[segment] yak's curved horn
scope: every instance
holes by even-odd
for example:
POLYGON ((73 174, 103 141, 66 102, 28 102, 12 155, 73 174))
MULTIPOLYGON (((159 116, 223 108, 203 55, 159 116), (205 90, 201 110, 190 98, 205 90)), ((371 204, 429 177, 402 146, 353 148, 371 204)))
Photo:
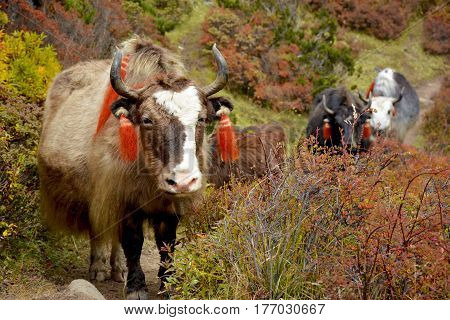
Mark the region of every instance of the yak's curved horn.
POLYGON ((215 43, 212 48, 213 52, 218 68, 218 72, 215 81, 202 89, 206 97, 208 97, 218 92, 224 88, 227 83, 228 79, 228 67, 227 63, 225 59, 221 53, 217 48, 215 43))
POLYGON ((110 75, 110 80, 112 87, 116 93, 123 97, 133 100, 137 100, 139 96, 139 92, 130 88, 128 88, 121 78, 121 73, 122 53, 119 49, 115 55, 111 66, 110 75))
POLYGON ((361 101, 362 101, 366 104, 369 102, 363 97, 362 93, 358 90, 358 94, 361 101))
POLYGON ((333 115, 334 113, 335 112, 331 109, 327 107, 326 98, 326 97, 324 94, 322 100, 322 105, 325 111, 330 114, 333 115))
POLYGON ((394 105, 400 101, 403 97, 403 95, 405 87, 402 87, 402 88, 398 97, 398 99, 397 97, 394 101, 393 99, 393 103, 394 105))
POLYGON ((369 93, 369 100, 366 100, 362 95, 360 91, 358 91, 359 98, 363 101, 365 105, 364 106, 362 112, 363 112, 370 108, 372 104, 373 96, 372 92, 369 93))

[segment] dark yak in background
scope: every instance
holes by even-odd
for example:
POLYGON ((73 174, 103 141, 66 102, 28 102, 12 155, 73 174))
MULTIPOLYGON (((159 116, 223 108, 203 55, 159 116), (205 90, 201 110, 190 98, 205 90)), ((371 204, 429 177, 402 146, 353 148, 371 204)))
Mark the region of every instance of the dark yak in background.
POLYGON ((349 91, 344 88, 328 88, 319 93, 314 99, 312 108, 306 130, 307 137, 312 136, 316 137, 318 145, 322 147, 349 147, 352 151, 361 150, 367 150, 370 144, 370 139, 365 130, 371 125, 367 122, 370 118, 370 113, 369 108, 371 103, 371 99, 366 103, 356 97, 349 91))

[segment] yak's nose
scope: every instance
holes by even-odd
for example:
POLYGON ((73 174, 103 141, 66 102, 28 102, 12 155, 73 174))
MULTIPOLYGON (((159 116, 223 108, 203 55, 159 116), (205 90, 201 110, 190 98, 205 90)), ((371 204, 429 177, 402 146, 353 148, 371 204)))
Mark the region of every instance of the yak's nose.
POLYGON ((191 173, 193 172, 179 172, 167 174, 164 178, 164 180, 167 185, 168 189, 174 193, 184 193, 197 191, 201 187, 200 178, 200 172, 196 171, 198 172, 191 173))

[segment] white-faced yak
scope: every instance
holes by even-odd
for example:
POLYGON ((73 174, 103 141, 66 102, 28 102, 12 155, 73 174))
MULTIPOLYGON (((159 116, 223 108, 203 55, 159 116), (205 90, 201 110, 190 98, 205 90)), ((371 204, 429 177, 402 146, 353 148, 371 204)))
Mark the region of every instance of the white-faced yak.
POLYGON ((224 98, 210 98, 225 86, 228 78, 227 63, 215 45, 213 51, 219 69, 215 81, 206 87, 199 87, 192 81, 177 58, 167 50, 139 38, 132 38, 120 46, 113 59, 81 62, 60 73, 55 79, 46 99, 39 153, 39 168, 43 215, 50 225, 60 230, 89 234, 91 247, 90 278, 99 281, 107 279, 107 247, 112 244, 110 260, 112 279, 123 282, 127 270, 126 297, 132 299, 144 299, 148 297, 144 274, 139 263, 144 237, 142 228, 143 222, 149 220, 153 228, 162 263, 159 272, 163 288, 167 275, 167 268, 174 246, 179 218, 189 210, 190 206, 201 199, 206 180, 209 146, 205 133, 206 124, 214 118, 221 105, 230 103, 224 98), (121 264, 120 253, 122 247, 125 255, 127 269, 121 264))

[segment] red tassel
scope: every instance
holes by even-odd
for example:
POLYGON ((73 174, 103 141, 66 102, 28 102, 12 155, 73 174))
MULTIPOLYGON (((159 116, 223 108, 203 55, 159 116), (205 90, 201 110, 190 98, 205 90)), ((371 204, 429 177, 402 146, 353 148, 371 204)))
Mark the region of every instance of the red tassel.
MULTIPOLYGON (((118 96, 118 95, 114 90, 111 85, 110 83, 107 88, 106 92, 99 117, 97 126, 96 135, 97 135, 111 115, 111 112, 110 107, 113 102, 117 100, 118 96)), ((125 56, 122 61, 121 66, 121 78, 124 79, 126 75, 126 67, 128 66, 129 56, 125 56)))
POLYGON ((217 132, 217 139, 219 150, 220 157, 223 162, 233 162, 239 158, 239 149, 237 145, 236 137, 234 129, 232 126, 230 118, 226 114, 222 114, 219 124, 217 132))
POLYGON ((363 139, 367 140, 368 139, 370 138, 371 134, 371 127, 369 122, 367 121, 368 122, 364 123, 363 128, 363 139))
POLYGON ((120 126, 119 130, 120 142, 120 153, 123 160, 131 162, 137 160, 137 135, 134 127, 130 120, 123 115, 120 115, 120 126))
POLYGON ((370 95, 371 91, 372 93, 374 88, 375 82, 376 81, 372 81, 371 86, 370 84, 369 88, 366 93, 366 99, 368 99, 370 95))
POLYGON ((332 133, 331 126, 329 122, 329 120, 324 120, 323 125, 322 132, 324 141, 325 140, 327 140, 331 138, 332 133))

